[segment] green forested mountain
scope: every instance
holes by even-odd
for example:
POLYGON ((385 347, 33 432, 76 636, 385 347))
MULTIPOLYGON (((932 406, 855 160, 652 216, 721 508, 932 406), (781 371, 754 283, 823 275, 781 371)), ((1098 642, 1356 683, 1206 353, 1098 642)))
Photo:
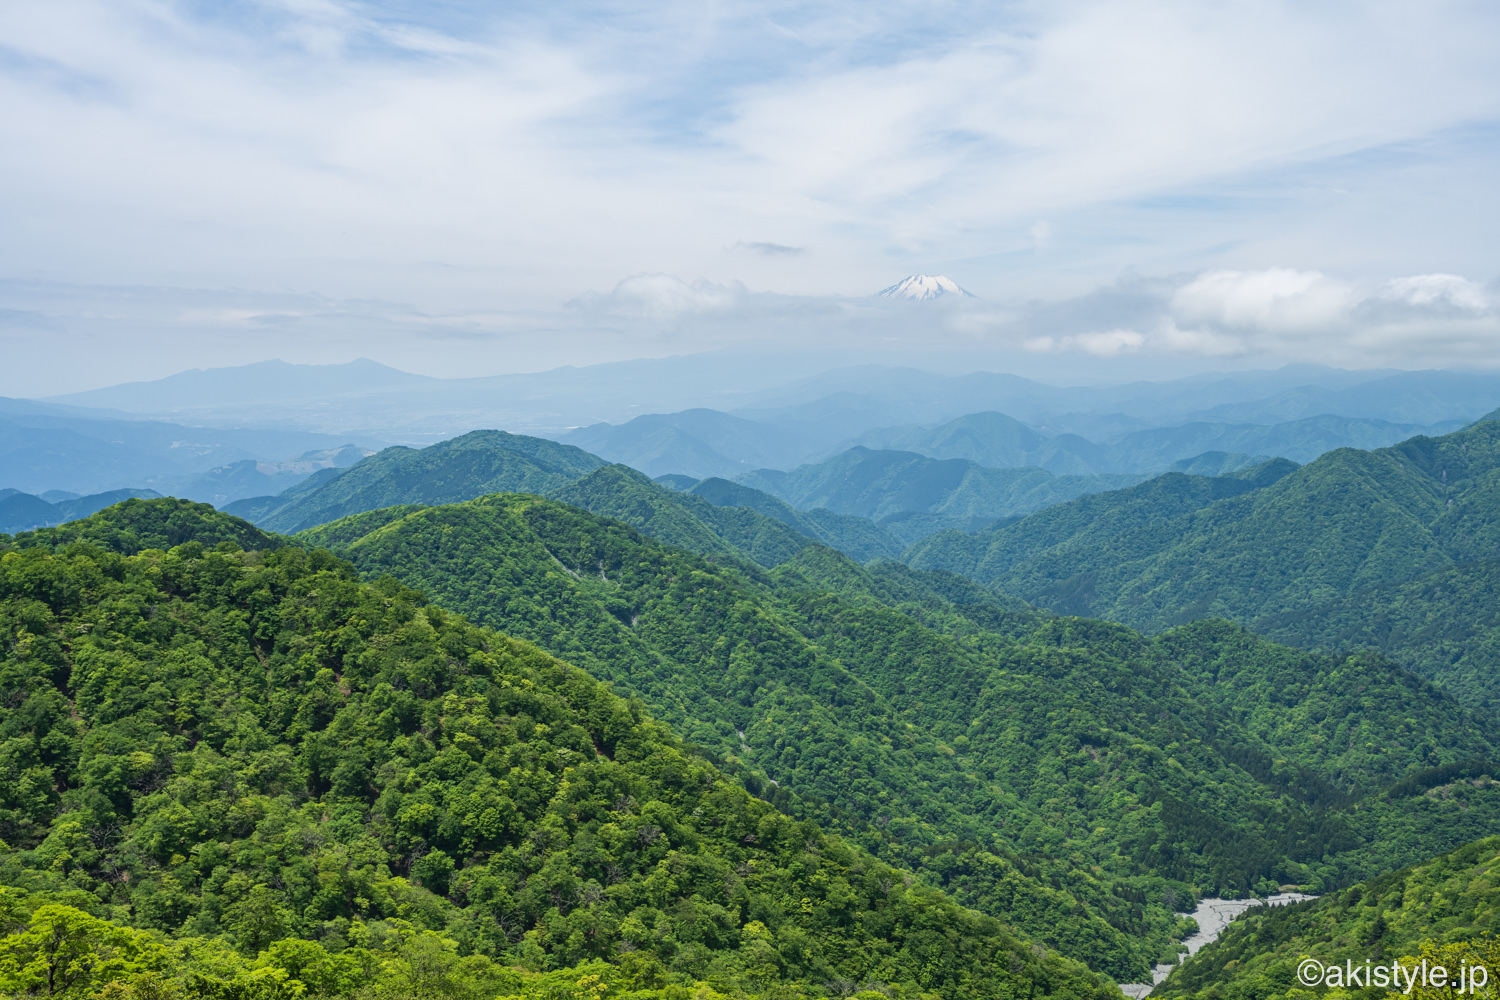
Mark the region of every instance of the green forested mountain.
MULTIPOLYGON (((708 982, 721 991, 847 991, 867 983, 948 996, 1103 995, 1078 960, 1123 982, 1170 955, 1183 927, 1171 911, 1196 896, 1297 884, 1317 890, 1397 869, 1488 834, 1500 821, 1500 785, 1488 779, 1493 723, 1377 655, 1323 656, 1276 646, 1225 622, 1201 622, 1149 637, 1125 627, 1025 610, 960 577, 887 563, 864 566, 746 508, 715 507, 701 497, 642 512, 639 474, 612 466, 587 477, 583 500, 615 500, 664 532, 692 530, 682 512, 739 510, 788 533, 798 548, 768 571, 715 529, 686 539, 711 546, 697 555, 570 504, 522 494, 364 512, 305 532, 291 544, 198 504, 134 500, 73 524, 0 541, 0 613, 6 614, 0 693, 0 877, 15 938, 67 911, 179 982, 311 976, 334 994, 366 970, 393 992, 429 951, 447 996, 547 995, 595 976, 619 990, 708 982), (160 930, 158 954, 131 928, 160 930), (352 567, 309 547, 334 547, 352 567)), ((1204 487, 1232 491, 1285 471, 1272 468, 1204 487)))
POLYGON ((801 510, 820 508, 871 519, 908 544, 942 529, 973 530, 997 520, 1027 513, 1079 496, 1124 487, 1147 478, 1140 475, 1057 476, 1038 468, 990 468, 962 459, 940 460, 909 452, 872 450, 858 446, 820 464, 801 466, 789 472, 764 469, 738 477, 736 481, 780 498, 801 510))
POLYGON ((1500 838, 1490 837, 1415 866, 1375 878, 1312 901, 1289 906, 1253 910, 1233 923, 1221 938, 1182 964, 1154 994, 1160 996, 1235 996, 1258 1000, 1285 994, 1296 982, 1296 966, 1303 957, 1312 956, 1327 964, 1378 962, 1418 955, 1424 943, 1451 944, 1473 941, 1500 930, 1500 838))
MULTIPOLYGON (((1118 559, 1149 553, 1172 540, 1176 520, 1233 497, 1239 497, 1274 483, 1297 468, 1286 460, 1276 460, 1234 473, 1211 477, 1169 473, 1123 490, 1086 496, 970 536, 945 531, 914 546, 904 556, 916 568, 941 568, 992 585, 1006 573, 1016 575, 1035 564, 1035 577, 1051 579, 1053 564, 1106 548, 1118 559)), ((1064 605, 1055 597, 1043 602, 1067 613, 1087 613, 1084 605, 1064 605)), ((1014 589, 1007 576, 1006 589, 1014 589)), ((1101 564, 1109 557, 1100 554, 1101 564)))
POLYGON ((391 580, 361 585, 350 566, 295 546, 245 552, 229 538, 121 554, 127 536, 156 541, 201 518, 206 541, 218 539, 232 519, 174 501, 137 502, 123 524, 108 511, 75 530, 0 541, 0 989, 9 995, 294 998, 305 993, 363 997, 796 997, 879 987, 886 996, 953 998, 1063 996, 1107 1000, 1109 991, 1081 966, 754 797, 653 719, 584 673, 528 644, 473 625, 391 580))
POLYGON ((864 568, 828 549, 807 547, 770 574, 727 555, 714 562, 657 543, 622 525, 537 497, 499 496, 444 507, 366 514, 305 533, 303 543, 335 546, 372 579, 391 573, 474 620, 536 642, 645 701, 657 715, 746 774, 746 784, 792 812, 834 825, 895 862, 922 869, 976 907, 1006 914, 1024 929, 1123 978, 1138 976, 1166 948, 1173 923, 1162 897, 1297 884, 1333 884, 1414 861, 1483 835, 1500 817, 1500 789, 1481 788, 1433 806, 1419 778, 1394 797, 1373 794, 1416 771, 1492 754, 1487 718, 1471 718, 1438 690, 1376 656, 1320 657, 1271 645, 1225 623, 1195 625, 1151 639, 1124 628, 1011 610, 960 579, 884 564, 864 568), (1062 920, 1040 888, 1083 902, 1062 920))
POLYGON ((401 504, 435 504, 459 501, 497 491, 514 490, 543 493, 565 486, 606 463, 578 448, 543 439, 494 431, 475 431, 420 450, 403 447, 387 448, 345 469, 326 469, 273 498, 253 498, 228 505, 225 509, 273 531, 293 532, 351 514, 401 504))
POLYGON ((1495 552, 1500 541, 1500 423, 1489 419, 1439 439, 1421 437, 1378 451, 1337 450, 1251 493, 1212 498, 1205 488, 1166 477, 1131 490, 1085 498, 969 538, 953 531, 923 541, 905 556, 915 567, 956 571, 1026 600, 1072 613, 1104 616, 1152 631, 1211 614, 1239 621, 1271 637, 1307 647, 1331 649, 1370 645, 1397 657, 1475 704, 1495 705, 1500 681, 1491 664, 1495 552))
POLYGON ((1325 603, 1265 616, 1256 622, 1256 629, 1279 640, 1311 648, 1333 649, 1365 647, 1384 651, 1427 678, 1432 678, 1462 701, 1494 710, 1500 706, 1495 665, 1500 662, 1500 560, 1492 558, 1441 569, 1399 582, 1372 586, 1325 603))
POLYGON ((706 555, 733 555, 769 568, 783 563, 809 544, 823 542, 862 560, 899 555, 899 543, 868 519, 828 513, 817 517, 799 513, 770 495, 721 480, 706 480, 683 492, 657 485, 630 467, 613 465, 597 471, 571 485, 552 492, 549 496, 593 513, 618 519, 665 543, 706 555))
POLYGON ((456 502, 504 490, 553 495, 576 505, 625 520, 666 541, 696 552, 737 555, 769 567, 780 563, 812 541, 831 545, 862 561, 900 556, 903 544, 869 520, 825 511, 803 513, 770 495, 723 480, 704 480, 682 494, 660 487, 630 467, 611 465, 573 446, 496 431, 479 431, 423 449, 389 448, 346 469, 325 469, 277 496, 253 498, 225 506, 225 510, 274 531, 295 532, 353 514, 402 505, 430 505, 456 502))
POLYGON ((12 538, 0 534, 0 553, 17 548, 60 548, 79 543, 123 554, 132 554, 148 548, 165 550, 191 541, 212 547, 226 542, 246 550, 270 550, 285 544, 285 539, 258 529, 238 517, 216 511, 211 505, 170 498, 152 500, 130 499, 83 519, 58 526, 18 534, 12 538))
POLYGON ((785 561, 812 541, 832 547, 861 562, 900 556, 903 546, 893 536, 868 519, 825 510, 799 511, 768 493, 722 479, 712 478, 670 489, 652 482, 626 466, 612 466, 553 493, 552 497, 589 511, 621 520, 659 540, 702 554, 734 552, 770 568, 785 561), (697 522, 715 541, 687 527, 685 521, 697 522))

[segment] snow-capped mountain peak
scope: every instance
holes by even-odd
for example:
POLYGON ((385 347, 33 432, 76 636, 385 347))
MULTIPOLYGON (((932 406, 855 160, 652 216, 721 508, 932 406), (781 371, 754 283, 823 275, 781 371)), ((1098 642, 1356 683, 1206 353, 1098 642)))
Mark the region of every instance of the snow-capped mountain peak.
POLYGON ((927 301, 947 295, 954 295, 960 297, 975 297, 946 276, 936 275, 911 275, 896 284, 882 290, 878 293, 880 297, 902 299, 914 301, 927 301))

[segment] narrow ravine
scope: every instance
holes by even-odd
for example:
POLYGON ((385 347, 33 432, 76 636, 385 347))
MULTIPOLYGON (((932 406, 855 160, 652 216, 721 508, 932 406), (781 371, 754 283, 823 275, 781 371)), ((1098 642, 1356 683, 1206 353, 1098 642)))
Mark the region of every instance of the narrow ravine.
MULTIPOLYGON (((1208 898, 1201 901, 1191 915, 1199 927, 1199 931, 1181 942, 1187 949, 1186 956, 1190 957, 1217 938, 1235 917, 1253 907, 1263 905, 1283 905, 1318 898, 1307 894, 1290 892, 1275 894, 1264 899, 1252 897, 1247 899, 1230 900, 1218 898, 1208 898)), ((1125 995, 1135 998, 1142 998, 1163 981, 1175 966, 1174 964, 1157 964, 1153 970, 1153 979, 1151 983, 1122 984, 1120 988, 1125 995)))

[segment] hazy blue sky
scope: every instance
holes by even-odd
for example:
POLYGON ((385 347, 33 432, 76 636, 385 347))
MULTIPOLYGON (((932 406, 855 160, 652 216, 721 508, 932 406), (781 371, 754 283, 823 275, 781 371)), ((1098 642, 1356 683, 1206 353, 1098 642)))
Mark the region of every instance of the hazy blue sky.
POLYGON ((1262 365, 1289 360, 1418 367, 1500 362, 1496 237, 1500 216, 1500 4, 1486 2, 1182 2, 518 3, 172 0, 0 0, 0 304, 1 394, 34 395, 247 360, 339 361, 362 355, 431 374, 488 373, 754 343, 952 358, 996 368, 1087 356, 1143 367, 1262 365), (913 272, 945 273, 981 297, 960 309, 881 310, 861 298, 913 272))

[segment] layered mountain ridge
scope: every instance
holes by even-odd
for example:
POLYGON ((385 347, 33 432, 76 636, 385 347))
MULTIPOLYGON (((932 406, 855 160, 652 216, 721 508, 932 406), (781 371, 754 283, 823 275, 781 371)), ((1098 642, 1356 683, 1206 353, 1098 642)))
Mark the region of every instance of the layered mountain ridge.
MULTIPOLYGON (((61 525, 0 538, 0 991, 46 992, 20 959, 48 927, 77 927, 88 997, 253 996, 635 997, 1098 997, 1174 955, 1193 899, 1298 887, 1327 898, 1284 914, 1255 914, 1160 989, 1204 1000, 1290 1000, 1287 955, 1313 948, 1351 956, 1480 954, 1499 812, 1494 675, 1500 435, 1494 415, 1458 429, 1445 422, 1484 382, 1443 373, 1316 375, 1264 372, 1237 384, 1184 381, 1179 403, 1202 391, 1234 418, 1142 427, 1112 405, 1137 389, 1101 389, 1098 408, 1020 419, 995 406, 903 421, 901 416, 1003 385, 1021 414, 1033 383, 849 370, 729 413, 707 407, 580 431, 606 451, 642 430, 648 470, 542 437, 482 430, 424 447, 309 451, 309 471, 243 457, 213 473, 226 492, 256 476, 312 474, 282 491, 229 505, 261 525, 176 499, 137 497, 61 525), (1395 388, 1387 417, 1295 413, 1315 402, 1395 388), (743 458, 814 445, 820 433, 834 451, 782 471, 743 458), (671 461, 717 462, 737 453, 733 475, 696 475, 671 461), (1134 457, 1154 463, 1152 474, 1081 471, 1134 457), (797 441, 796 424, 822 413, 827 425, 797 441)), ((113 497, 9 490, 4 504, 85 513, 113 497)), ((25 419, 94 419, 48 403, 25 419)), ((432 387, 399 378, 368 398, 432 387)))
POLYGON ((1489 599, 1495 588, 1497 483, 1500 479, 1500 422, 1488 418, 1443 437, 1417 437, 1393 447, 1371 451, 1335 450, 1254 492, 1228 498, 1168 475, 1121 492, 1083 498, 971 536, 949 531, 921 541, 904 555, 913 567, 954 571, 1025 600, 1071 613, 1099 615, 1155 631, 1194 618, 1222 616, 1284 641, 1315 648, 1370 646, 1392 653, 1474 703, 1492 704, 1496 690, 1490 663, 1496 637, 1489 599))

